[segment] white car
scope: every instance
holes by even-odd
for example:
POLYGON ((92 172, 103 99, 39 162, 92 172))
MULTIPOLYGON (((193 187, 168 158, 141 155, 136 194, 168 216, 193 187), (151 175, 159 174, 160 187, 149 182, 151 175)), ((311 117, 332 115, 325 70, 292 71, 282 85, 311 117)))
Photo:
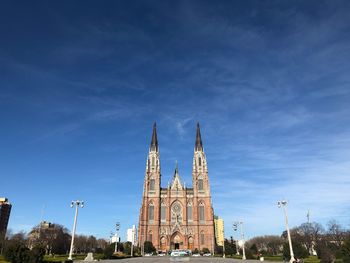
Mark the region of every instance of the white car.
POLYGON ((178 251, 172 251, 170 255, 172 257, 179 257, 180 256, 180 252, 178 251))
POLYGON ((203 255, 203 256, 208 257, 212 256, 211 255, 211 253, 206 253, 204 254, 203 255))
POLYGON ((200 257, 200 254, 198 253, 196 254, 192 254, 192 257, 200 257))
POLYGON ((145 256, 146 257, 152 256, 152 253, 146 253, 145 256))

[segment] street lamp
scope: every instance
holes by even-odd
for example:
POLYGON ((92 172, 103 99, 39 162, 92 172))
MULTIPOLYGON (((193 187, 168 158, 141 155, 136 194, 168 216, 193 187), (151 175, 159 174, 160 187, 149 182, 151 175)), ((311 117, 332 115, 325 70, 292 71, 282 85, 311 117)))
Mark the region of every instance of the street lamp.
POLYGON ((288 225, 288 218, 286 206, 287 206, 287 201, 283 200, 277 202, 279 208, 283 207, 283 209, 285 217, 285 221, 287 233, 289 243, 290 251, 291 258, 290 261, 292 263, 295 261, 293 250, 292 243, 291 239, 290 232, 288 225))
POLYGON ((223 244, 223 258, 225 258, 225 241, 224 228, 222 230, 222 236, 224 237, 223 244))
MULTIPOLYGON (((237 238, 235 244, 236 242, 236 255, 239 255, 238 244, 238 240, 237 238)), ((237 231, 238 227, 237 223, 233 223, 233 230, 236 231, 237 231)))
POLYGON ((71 207, 72 209, 75 205, 76 207, 74 221, 72 233, 72 236, 70 250, 68 259, 71 260, 72 260, 72 256, 74 244, 74 240, 76 228, 77 219, 78 213, 78 211, 79 205, 82 209, 84 206, 84 201, 77 200, 75 201, 71 201, 71 207))
POLYGON ((132 234, 131 249, 131 257, 133 257, 133 248, 135 240, 135 231, 136 233, 135 225, 133 225, 132 228, 132 234))
MULTIPOLYGON (((245 249, 244 231, 243 228, 243 221, 238 221, 240 222, 236 222, 233 224, 235 232, 238 228, 238 225, 240 225, 240 232, 242 243, 242 249, 243 251, 242 260, 246 260, 245 249)), ((236 244, 236 249, 237 247, 237 242, 236 244)))
POLYGON ((117 222, 115 226, 116 226, 116 233, 117 237, 115 249, 115 253, 118 252, 118 246, 119 240, 119 236, 120 222, 117 222))

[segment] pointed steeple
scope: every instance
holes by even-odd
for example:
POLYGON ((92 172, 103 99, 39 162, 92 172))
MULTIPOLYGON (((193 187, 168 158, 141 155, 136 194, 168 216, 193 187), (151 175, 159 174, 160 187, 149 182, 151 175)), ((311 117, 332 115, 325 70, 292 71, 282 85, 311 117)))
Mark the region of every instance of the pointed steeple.
POLYGON ((153 128, 152 138, 150 147, 150 151, 158 151, 158 143, 157 136, 156 123, 154 123, 153 128))
POLYGON ((195 144, 195 151, 203 151, 203 148, 201 136, 199 123, 197 123, 196 139, 195 144))
POLYGON ((182 190, 183 188, 182 182, 179 175, 178 167, 178 163, 176 160, 176 165, 174 174, 171 184, 171 189, 174 190, 182 190))
POLYGON ((179 176, 178 166, 178 162, 176 159, 176 165, 174 175, 174 177, 179 176))

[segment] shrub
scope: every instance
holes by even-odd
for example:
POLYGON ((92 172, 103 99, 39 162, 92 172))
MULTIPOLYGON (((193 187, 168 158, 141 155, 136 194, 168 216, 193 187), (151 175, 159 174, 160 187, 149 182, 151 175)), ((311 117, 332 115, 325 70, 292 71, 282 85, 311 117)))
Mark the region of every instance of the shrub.
POLYGON ((156 248, 154 247, 152 242, 150 241, 145 241, 144 244, 144 252, 147 253, 151 253, 156 252, 156 248))
MULTIPOLYGON (((299 258, 299 259, 308 257, 309 255, 308 251, 307 250, 300 242, 294 241, 293 243, 292 241, 293 250, 295 258, 299 258)), ((283 256, 289 260, 290 258, 290 252, 289 245, 288 243, 284 243, 283 246, 283 256)))
POLYGON ((348 238, 344 243, 341 248, 342 258, 344 263, 350 263, 350 238, 348 238))
POLYGON ((202 251, 203 254, 208 253, 210 253, 210 250, 207 248, 203 248, 202 251))
POLYGON ((36 246, 29 252, 30 258, 29 263, 39 263, 43 262, 43 260, 45 253, 45 248, 42 246, 36 246))

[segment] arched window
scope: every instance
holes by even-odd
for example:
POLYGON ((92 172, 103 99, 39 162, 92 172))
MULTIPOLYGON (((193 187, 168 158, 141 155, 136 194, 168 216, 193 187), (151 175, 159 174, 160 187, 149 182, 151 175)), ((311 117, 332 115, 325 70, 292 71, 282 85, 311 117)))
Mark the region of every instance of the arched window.
POLYGON ((156 157, 152 156, 152 166, 156 165, 155 164, 155 158, 156 157))
POLYGON ((203 181, 204 180, 200 178, 199 180, 198 178, 198 190, 203 190, 204 188, 203 181))
POLYGON ((150 179, 149 188, 149 190, 155 190, 155 179, 150 179))
POLYGON ((203 231, 201 231, 200 236, 200 244, 203 245, 205 244, 205 236, 203 231))
POLYGON ((200 167, 202 165, 202 161, 200 155, 198 158, 198 163, 200 167))
POLYGON ((163 202, 161 205, 161 220, 162 222, 166 222, 166 206, 163 202))
POLYGON ((187 205, 187 219, 188 221, 192 221, 193 219, 192 214, 193 216, 192 205, 193 204, 189 203, 187 205))
POLYGON ((200 222, 204 222, 205 220, 205 207, 203 203, 200 203, 199 206, 199 220, 200 222))
POLYGON ((148 234, 148 240, 146 240, 152 242, 153 234, 151 230, 148 234))
POLYGON ((152 202, 149 206, 148 213, 148 219, 149 221, 153 221, 154 219, 154 206, 152 202))

